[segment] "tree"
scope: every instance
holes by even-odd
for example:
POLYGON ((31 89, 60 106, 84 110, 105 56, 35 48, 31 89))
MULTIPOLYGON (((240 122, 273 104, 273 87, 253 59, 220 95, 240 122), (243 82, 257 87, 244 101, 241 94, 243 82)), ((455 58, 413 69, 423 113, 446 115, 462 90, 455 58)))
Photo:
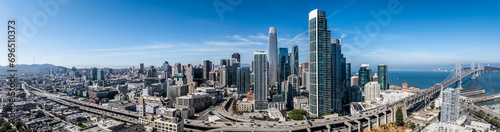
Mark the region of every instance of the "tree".
POLYGON ((399 107, 396 112, 396 122, 397 126, 403 126, 404 125, 404 121, 403 116, 402 109, 399 107))
POLYGON ((296 109, 292 110, 288 115, 290 116, 288 117, 294 120, 304 120, 303 115, 306 115, 307 113, 307 111, 300 109, 296 109))
POLYGON ((475 129, 473 129, 472 132, 477 132, 477 130, 475 129))
POLYGON ((433 109, 435 108, 435 103, 431 103, 430 107, 433 109))

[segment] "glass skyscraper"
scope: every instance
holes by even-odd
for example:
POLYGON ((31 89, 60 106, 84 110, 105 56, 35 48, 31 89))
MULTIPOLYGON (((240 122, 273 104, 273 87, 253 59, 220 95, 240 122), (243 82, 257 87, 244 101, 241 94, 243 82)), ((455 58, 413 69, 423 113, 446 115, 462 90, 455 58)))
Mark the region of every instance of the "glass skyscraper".
POLYGON ((310 92, 309 96, 310 104, 310 112, 315 116, 319 116, 331 113, 332 109, 332 65, 331 46, 330 40, 331 32, 327 27, 327 21, 325 17, 325 11, 321 11, 316 9, 309 13, 309 48, 310 72, 310 92))
POLYGON ((345 58, 344 58, 342 53, 341 52, 341 43, 339 39, 333 39, 331 44, 332 68, 332 99, 331 97, 332 103, 332 112, 339 113, 343 112, 342 108, 343 100, 343 95, 342 93, 345 88, 345 79, 346 81, 345 71, 346 67, 345 66, 345 58))
POLYGON ((278 65, 277 44, 277 40, 276 31, 275 27, 270 27, 269 32, 268 52, 269 70, 269 77, 268 75, 270 85, 276 85, 276 87, 279 82, 278 78, 278 65))
POLYGON ((291 50, 290 63, 290 67, 291 71, 290 75, 299 75, 299 58, 298 49, 298 45, 292 45, 291 50))
POLYGON ((372 80, 372 72, 370 68, 369 64, 362 64, 358 72, 359 77, 357 78, 359 78, 358 83, 358 85, 362 90, 364 93, 364 88, 365 84, 366 84, 372 80))
POLYGON ((268 80, 267 75, 268 71, 267 60, 266 52, 262 51, 255 51, 254 54, 254 67, 255 65, 254 72, 254 89, 255 111, 266 111, 268 106, 267 101, 267 97, 268 89, 267 91, 268 85, 268 80))
POLYGON ((236 77, 237 79, 236 83, 237 87, 237 92, 240 94, 245 94, 250 91, 250 68, 248 67, 238 67, 237 69, 237 73, 236 77))
POLYGON ((288 55, 288 48, 280 47, 279 50, 279 55, 278 59, 279 63, 278 62, 279 72, 279 82, 285 81, 290 74, 289 56, 288 55))
POLYGON ((387 65, 381 64, 379 65, 378 66, 378 82, 380 85, 380 90, 388 90, 389 86, 387 80, 387 65))

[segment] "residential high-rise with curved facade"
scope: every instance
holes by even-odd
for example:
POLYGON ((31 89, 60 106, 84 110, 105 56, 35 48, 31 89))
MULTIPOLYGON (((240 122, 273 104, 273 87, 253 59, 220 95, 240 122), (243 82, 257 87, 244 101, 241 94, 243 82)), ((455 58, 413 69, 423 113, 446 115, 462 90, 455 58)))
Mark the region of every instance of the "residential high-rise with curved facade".
POLYGON ((275 27, 270 27, 269 32, 268 50, 267 54, 268 56, 269 66, 268 77, 270 86, 271 85, 277 85, 278 83, 278 66, 277 43, 277 38, 276 31, 275 27))

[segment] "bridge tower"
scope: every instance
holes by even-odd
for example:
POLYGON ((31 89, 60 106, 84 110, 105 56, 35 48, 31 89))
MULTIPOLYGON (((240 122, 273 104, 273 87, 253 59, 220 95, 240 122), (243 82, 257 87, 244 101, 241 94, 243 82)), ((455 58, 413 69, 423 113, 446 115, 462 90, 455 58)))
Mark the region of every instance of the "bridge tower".
POLYGON ((462 85, 462 77, 461 79, 462 73, 462 67, 460 62, 456 62, 455 76, 459 77, 459 81, 457 81, 456 87, 458 90, 462 90, 461 83, 462 85))
POLYGON ((470 64, 472 65, 471 66, 470 70, 473 71, 474 71, 472 74, 471 79, 471 80, 475 80, 477 76, 477 73, 475 72, 476 69, 474 62, 470 64))
POLYGON ((482 68, 481 64, 479 63, 478 62, 478 66, 477 70, 478 70, 476 74, 476 77, 479 77, 480 76, 483 69, 482 68))

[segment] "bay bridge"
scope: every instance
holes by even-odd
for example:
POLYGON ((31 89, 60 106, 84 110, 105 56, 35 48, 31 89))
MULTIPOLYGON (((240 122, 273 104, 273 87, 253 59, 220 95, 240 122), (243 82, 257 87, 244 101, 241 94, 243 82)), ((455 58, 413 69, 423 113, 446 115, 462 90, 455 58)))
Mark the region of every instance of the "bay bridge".
MULTIPOLYGON (((392 103, 379 106, 365 110, 360 111, 359 114, 335 117, 331 118, 311 120, 301 121, 285 121, 280 123, 271 121, 253 121, 235 118, 228 110, 233 103, 228 103, 230 100, 225 101, 222 105, 205 112, 215 112, 219 116, 224 117, 230 121, 222 122, 209 126, 203 125, 205 120, 188 119, 190 123, 184 123, 186 128, 208 131, 309 131, 356 131, 360 132, 366 129, 370 130, 374 127, 391 122, 395 121, 396 117, 396 109, 401 108, 406 119, 407 115, 417 111, 430 104, 430 102, 440 96, 444 88, 448 87, 454 83, 457 89, 462 89, 462 79, 472 74, 471 79, 479 78, 484 69, 479 63, 476 68, 473 62, 470 68, 462 68, 461 62, 457 62, 455 68, 454 72, 450 72, 450 75, 440 83, 436 84, 429 88, 422 90, 411 96, 392 103), (281 127, 254 127, 254 124, 265 124, 280 124, 281 127), (240 121, 241 124, 237 126, 229 125, 227 124, 235 124, 232 121, 240 121)), ((104 107, 97 104, 92 104, 67 97, 55 96, 30 86, 30 91, 39 96, 45 96, 54 101, 60 100, 84 106, 90 111, 98 110, 120 115, 126 118, 138 118, 138 113, 106 107, 104 107)), ((132 120, 131 122, 136 123, 137 120, 132 120)))

